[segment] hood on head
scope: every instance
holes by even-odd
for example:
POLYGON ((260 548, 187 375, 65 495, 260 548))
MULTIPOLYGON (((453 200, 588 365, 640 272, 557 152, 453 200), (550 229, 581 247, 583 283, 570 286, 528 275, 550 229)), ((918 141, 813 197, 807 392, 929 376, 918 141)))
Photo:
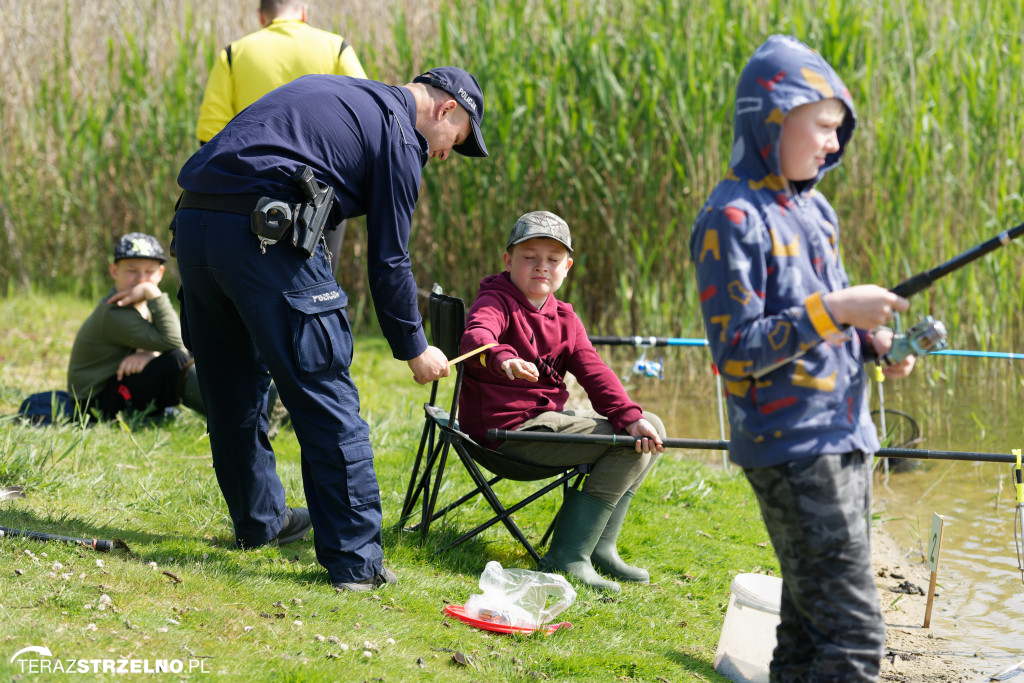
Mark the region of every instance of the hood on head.
POLYGON ((733 175, 749 180, 753 189, 763 185, 778 191, 785 187, 779 156, 779 146, 783 117, 791 110, 801 105, 830 98, 840 99, 846 107, 847 114, 838 132, 840 150, 828 155, 816 178, 804 184, 810 188, 839 163, 856 125, 856 114, 849 91, 832 68, 821 55, 791 36, 772 35, 757 49, 742 71, 737 89, 734 118, 734 140, 729 165, 733 175))

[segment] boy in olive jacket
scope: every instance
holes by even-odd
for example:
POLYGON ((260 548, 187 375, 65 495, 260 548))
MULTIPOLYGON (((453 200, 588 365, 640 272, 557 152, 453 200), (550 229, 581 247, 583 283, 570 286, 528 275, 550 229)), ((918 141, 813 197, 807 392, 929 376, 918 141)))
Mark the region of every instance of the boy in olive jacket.
POLYGON ((101 419, 111 419, 120 411, 157 411, 182 403, 205 415, 195 378, 193 361, 182 341, 179 319, 167 296, 158 286, 164 272, 166 259, 162 245, 151 235, 134 232, 120 238, 114 248, 114 261, 108 268, 114 283, 111 289, 78 331, 72 349, 68 370, 68 390, 83 411, 98 415, 101 419))

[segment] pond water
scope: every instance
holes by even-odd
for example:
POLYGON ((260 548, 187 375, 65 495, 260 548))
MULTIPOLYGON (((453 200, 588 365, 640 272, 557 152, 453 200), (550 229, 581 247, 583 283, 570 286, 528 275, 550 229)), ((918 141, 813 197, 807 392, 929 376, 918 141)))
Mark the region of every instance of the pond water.
MULTIPOLYGON (((938 573, 938 584, 931 622, 933 632, 958 644, 959 652, 975 652, 986 659, 1019 661, 1024 655, 1024 584, 1017 560, 1014 533, 1015 493, 1009 464, 917 460, 913 469, 891 468, 887 475, 879 468, 874 487, 874 516, 908 553, 907 562, 923 561, 934 512, 945 518, 938 573)), ((910 419, 894 416, 904 435, 915 422, 921 433, 916 448, 1005 454, 1024 446, 1021 411, 1024 382, 1024 361, 932 356, 921 361, 911 378, 883 384, 885 409, 904 412, 910 419)), ((647 360, 663 357, 665 380, 634 375, 625 382, 633 399, 664 418, 670 437, 720 439, 720 429, 714 382, 706 349, 665 348, 647 350, 647 360)), ((620 375, 626 375, 640 351, 604 347, 601 351, 620 375)), ((693 452, 719 467, 722 462, 721 452, 693 452)), ((873 387, 872 408, 879 406, 878 389, 873 387)))

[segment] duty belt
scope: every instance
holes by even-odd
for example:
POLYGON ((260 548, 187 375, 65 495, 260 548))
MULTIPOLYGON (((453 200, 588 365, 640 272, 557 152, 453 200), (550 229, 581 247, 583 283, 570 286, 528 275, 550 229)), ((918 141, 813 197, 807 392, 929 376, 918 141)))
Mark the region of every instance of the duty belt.
POLYGON ((194 209, 220 211, 250 216, 261 198, 259 194, 208 194, 184 190, 177 204, 176 209, 194 209))
POLYGON ((305 199, 296 204, 281 199, 253 194, 208 194, 184 190, 177 203, 176 210, 186 209, 212 210, 250 216, 250 231, 260 238, 260 251, 265 254, 266 246, 275 244, 290 234, 290 243, 311 258, 320 242, 326 246, 323 236, 326 226, 334 201, 334 188, 317 182, 311 168, 304 166, 292 174, 291 178, 305 199))

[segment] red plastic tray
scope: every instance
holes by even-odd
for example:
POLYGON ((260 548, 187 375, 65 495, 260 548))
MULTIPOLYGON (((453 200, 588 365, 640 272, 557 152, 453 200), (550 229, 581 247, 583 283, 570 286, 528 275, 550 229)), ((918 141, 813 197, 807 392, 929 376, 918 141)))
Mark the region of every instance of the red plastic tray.
POLYGON ((499 633, 518 633, 529 634, 535 631, 542 631, 546 636, 560 629, 572 629, 572 624, 568 622, 562 622, 554 624, 548 624, 538 629, 512 626, 472 618, 466 615, 463 605, 447 605, 443 608, 446 614, 477 628, 499 633))

